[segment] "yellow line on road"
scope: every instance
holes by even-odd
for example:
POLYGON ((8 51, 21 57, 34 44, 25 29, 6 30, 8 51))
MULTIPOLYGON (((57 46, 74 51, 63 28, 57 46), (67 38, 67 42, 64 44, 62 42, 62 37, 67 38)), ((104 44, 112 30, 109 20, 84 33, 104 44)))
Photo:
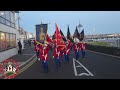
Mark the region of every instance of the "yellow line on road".
MULTIPOLYGON (((20 72, 16 75, 18 75, 30 67, 36 60, 36 58, 34 59, 28 64, 20 70, 20 72)), ((3 78, 6 79, 8 78, 3 78)))

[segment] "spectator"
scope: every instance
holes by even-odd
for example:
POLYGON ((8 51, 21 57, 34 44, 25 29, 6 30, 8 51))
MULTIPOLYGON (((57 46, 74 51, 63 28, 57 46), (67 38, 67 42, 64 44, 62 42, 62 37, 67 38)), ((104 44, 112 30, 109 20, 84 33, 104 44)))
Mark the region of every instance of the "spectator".
POLYGON ((18 46, 19 48, 18 53, 21 54, 23 53, 21 52, 22 50, 22 45, 19 39, 18 46))

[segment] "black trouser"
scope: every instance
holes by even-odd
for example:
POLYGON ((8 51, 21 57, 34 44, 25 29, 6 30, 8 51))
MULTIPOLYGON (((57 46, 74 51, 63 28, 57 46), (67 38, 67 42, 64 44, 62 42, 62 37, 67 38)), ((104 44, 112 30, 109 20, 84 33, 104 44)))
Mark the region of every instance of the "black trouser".
POLYGON ((23 48, 19 48, 19 53, 22 54, 22 51, 21 53, 22 49, 23 48))

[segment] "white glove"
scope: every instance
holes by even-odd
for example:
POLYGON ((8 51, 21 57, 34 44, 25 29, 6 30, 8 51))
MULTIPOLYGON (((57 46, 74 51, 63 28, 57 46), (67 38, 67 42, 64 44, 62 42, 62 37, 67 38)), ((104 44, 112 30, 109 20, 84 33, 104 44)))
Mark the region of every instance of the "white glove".
POLYGON ((38 58, 38 61, 40 61, 40 58, 38 58))
POLYGON ((54 56, 53 57, 54 59, 54 56))
POLYGON ((45 59, 44 64, 46 61, 45 59))

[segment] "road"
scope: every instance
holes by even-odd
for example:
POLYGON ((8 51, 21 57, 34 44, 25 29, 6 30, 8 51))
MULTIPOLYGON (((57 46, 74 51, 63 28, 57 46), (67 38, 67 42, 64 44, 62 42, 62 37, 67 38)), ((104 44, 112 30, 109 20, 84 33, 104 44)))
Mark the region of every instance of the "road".
POLYGON ((70 61, 69 63, 65 63, 64 58, 62 58, 62 65, 58 72, 55 71, 55 64, 51 54, 52 52, 51 50, 49 53, 49 72, 47 73, 43 73, 43 70, 41 62, 36 60, 34 63, 30 64, 30 67, 25 70, 15 77, 15 79, 120 79, 120 58, 110 57, 112 56, 103 55, 96 53, 88 51, 86 51, 86 57, 84 59, 80 57, 80 59, 78 60, 74 60, 74 51, 71 51, 70 57, 70 61))

